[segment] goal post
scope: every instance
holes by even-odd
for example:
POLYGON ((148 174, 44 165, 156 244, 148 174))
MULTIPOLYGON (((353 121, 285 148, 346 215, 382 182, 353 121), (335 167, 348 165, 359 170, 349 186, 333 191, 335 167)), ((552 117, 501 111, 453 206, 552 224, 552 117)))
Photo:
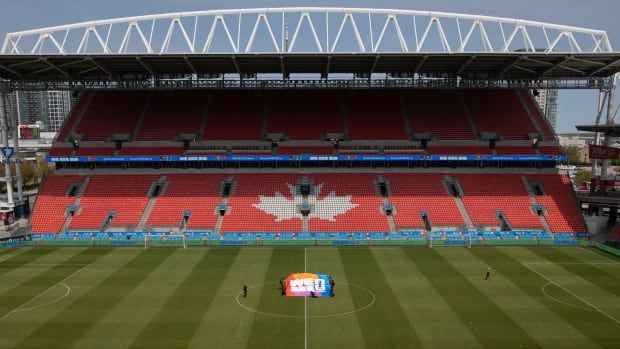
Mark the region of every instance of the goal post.
POLYGON ((183 234, 144 234, 144 248, 155 247, 181 247, 185 249, 187 248, 187 237, 183 234))

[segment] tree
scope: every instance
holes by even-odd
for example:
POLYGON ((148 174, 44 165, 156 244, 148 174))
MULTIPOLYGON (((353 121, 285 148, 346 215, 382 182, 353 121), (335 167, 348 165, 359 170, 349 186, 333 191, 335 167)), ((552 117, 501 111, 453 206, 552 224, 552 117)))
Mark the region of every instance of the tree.
POLYGON ((562 151, 567 157, 568 164, 573 165, 582 164, 582 162, 579 158, 578 151, 579 153, 579 148, 575 146, 569 146, 567 147, 562 147, 562 151))
POLYGON ((591 173, 588 171, 583 170, 579 170, 576 174, 574 179, 574 183, 577 185, 580 185, 591 180, 591 173))

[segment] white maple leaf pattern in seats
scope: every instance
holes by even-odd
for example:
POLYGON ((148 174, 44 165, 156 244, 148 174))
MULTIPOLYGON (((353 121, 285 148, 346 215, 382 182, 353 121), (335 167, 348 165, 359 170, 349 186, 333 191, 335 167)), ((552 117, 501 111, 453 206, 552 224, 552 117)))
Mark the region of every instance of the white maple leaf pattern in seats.
POLYGON ((297 206, 302 204, 303 200, 301 195, 296 195, 296 190, 295 185, 287 184, 290 193, 293 198, 292 200, 282 194, 278 191, 275 192, 274 196, 267 196, 259 195, 260 202, 257 204, 253 204, 254 207, 259 209, 266 213, 276 217, 276 222, 293 219, 302 219, 302 214, 296 210, 297 206))
MULTIPOLYGON (((334 190, 322 199, 317 199, 322 190, 323 184, 314 186, 313 194, 308 196, 308 201, 309 205, 314 207, 313 212, 309 214, 309 219, 318 219, 332 221, 336 221, 336 216, 343 214, 354 208, 358 207, 359 205, 351 202, 351 195, 338 196, 334 190)), ((296 189, 295 185, 287 184, 290 193, 293 199, 286 197, 279 192, 275 192, 274 196, 267 196, 259 195, 260 203, 252 205, 256 208, 268 214, 275 216, 277 222, 292 219, 302 219, 301 213, 297 211, 297 207, 303 204, 303 200, 301 195, 296 195, 296 189)))
POLYGON ((317 198, 322 190, 324 184, 315 186, 314 195, 309 196, 308 199, 310 206, 314 206, 314 211, 309 215, 309 219, 316 218, 323 220, 336 221, 335 217, 345 213, 359 205, 351 202, 351 195, 339 196, 336 195, 335 191, 331 191, 327 196, 320 200, 317 198))

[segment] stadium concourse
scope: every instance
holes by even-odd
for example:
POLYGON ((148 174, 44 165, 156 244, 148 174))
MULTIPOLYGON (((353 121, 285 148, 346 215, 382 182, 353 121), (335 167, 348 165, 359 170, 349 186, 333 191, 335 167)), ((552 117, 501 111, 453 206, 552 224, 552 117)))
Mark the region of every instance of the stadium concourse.
POLYGON ((529 239, 574 239, 587 233, 568 178, 553 168, 561 153, 556 137, 527 90, 348 90, 290 90, 83 91, 54 144, 49 158, 57 164, 56 174, 45 177, 35 207, 31 225, 35 238, 72 240, 95 239, 143 239, 144 233, 184 234, 198 240, 425 240, 430 239, 447 240, 516 238, 529 239))

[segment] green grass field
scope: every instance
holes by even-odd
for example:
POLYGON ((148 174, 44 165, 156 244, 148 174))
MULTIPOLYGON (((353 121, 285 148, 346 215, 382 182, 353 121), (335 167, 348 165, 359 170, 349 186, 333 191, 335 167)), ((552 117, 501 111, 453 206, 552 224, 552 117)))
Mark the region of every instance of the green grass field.
POLYGON ((0 348, 347 348, 620 348, 620 261, 588 248, 531 247, 425 248, 421 247, 349 248, 167 248, 32 248, 0 249, 0 348), (336 281, 336 297, 313 299, 279 296, 277 279, 304 270, 330 274, 336 281), (494 269, 491 281, 483 281, 483 274, 488 265, 494 269), (250 285, 248 298, 238 297, 243 283, 250 285))

